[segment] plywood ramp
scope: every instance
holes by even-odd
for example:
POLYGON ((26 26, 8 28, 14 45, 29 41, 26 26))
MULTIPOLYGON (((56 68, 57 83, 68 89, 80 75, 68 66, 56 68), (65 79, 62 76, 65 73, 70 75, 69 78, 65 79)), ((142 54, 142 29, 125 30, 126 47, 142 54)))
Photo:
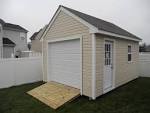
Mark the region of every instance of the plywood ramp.
POLYGON ((53 82, 50 82, 46 83, 28 92, 26 92, 42 102, 51 107, 54 109, 57 109, 58 108, 67 102, 72 100, 80 95, 80 90, 75 88, 64 85, 59 83, 53 82))

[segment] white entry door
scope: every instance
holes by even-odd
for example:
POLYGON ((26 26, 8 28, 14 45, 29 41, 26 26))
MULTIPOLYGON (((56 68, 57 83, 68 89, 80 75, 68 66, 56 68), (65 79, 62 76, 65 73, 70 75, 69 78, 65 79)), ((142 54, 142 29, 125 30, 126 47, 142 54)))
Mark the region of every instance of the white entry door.
POLYGON ((105 93, 111 90, 113 86, 113 42, 109 41, 105 41, 105 59, 104 72, 103 87, 103 92, 105 93))
POLYGON ((73 40, 63 41, 50 43, 48 49, 48 68, 49 72, 48 75, 48 79, 49 81, 53 81, 57 82, 70 86, 80 89, 81 81, 81 70, 80 63, 81 65, 80 48, 80 40, 78 39, 73 40))

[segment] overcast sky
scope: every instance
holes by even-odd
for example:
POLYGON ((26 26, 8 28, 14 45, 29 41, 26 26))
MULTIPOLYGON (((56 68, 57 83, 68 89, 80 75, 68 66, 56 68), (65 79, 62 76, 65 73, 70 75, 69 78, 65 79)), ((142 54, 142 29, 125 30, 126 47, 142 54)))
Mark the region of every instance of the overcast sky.
POLYGON ((28 38, 35 32, 37 31, 50 21, 50 20, 60 4, 77 10, 105 20, 113 23, 125 29, 143 39, 143 42, 146 42, 150 44, 150 0, 0 0, 0 18, 5 20, 7 22, 17 24, 22 26, 28 30, 29 31, 28 36, 28 38))

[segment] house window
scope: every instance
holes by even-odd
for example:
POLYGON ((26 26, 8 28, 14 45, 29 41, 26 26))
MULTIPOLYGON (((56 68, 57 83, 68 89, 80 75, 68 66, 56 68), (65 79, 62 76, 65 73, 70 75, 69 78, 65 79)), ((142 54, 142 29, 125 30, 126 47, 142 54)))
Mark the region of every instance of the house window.
POLYGON ((25 37, 21 37, 21 40, 25 40, 25 37))
POLYGON ((129 46, 128 44, 128 62, 131 62, 132 60, 132 50, 130 49, 132 49, 130 44, 129 46))

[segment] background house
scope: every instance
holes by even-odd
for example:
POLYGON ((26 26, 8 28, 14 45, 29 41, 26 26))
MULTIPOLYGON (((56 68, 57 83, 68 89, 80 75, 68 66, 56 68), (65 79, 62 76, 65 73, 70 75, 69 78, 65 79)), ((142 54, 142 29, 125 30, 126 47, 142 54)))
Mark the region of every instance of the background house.
POLYGON ((0 20, 0 51, 1 49, 0 54, 2 59, 2 57, 5 58, 10 58, 12 54, 17 55, 18 55, 18 52, 24 51, 28 50, 27 45, 27 33, 28 31, 22 27, 21 26, 9 23, 7 23, 1 19, 0 20))
POLYGON ((126 83, 138 77, 138 69, 139 47, 139 42, 141 39, 125 30, 111 23, 83 13, 63 6, 59 6, 59 7, 49 24, 42 37, 43 41, 43 81, 53 81, 68 85, 76 88, 80 89, 81 95, 84 95, 94 99, 99 96, 112 90, 117 87, 126 83))
POLYGON ((36 32, 30 37, 31 43, 31 51, 35 52, 39 52, 42 53, 42 39, 41 38, 43 34, 47 27, 47 25, 44 26, 44 27, 37 32, 36 32))

